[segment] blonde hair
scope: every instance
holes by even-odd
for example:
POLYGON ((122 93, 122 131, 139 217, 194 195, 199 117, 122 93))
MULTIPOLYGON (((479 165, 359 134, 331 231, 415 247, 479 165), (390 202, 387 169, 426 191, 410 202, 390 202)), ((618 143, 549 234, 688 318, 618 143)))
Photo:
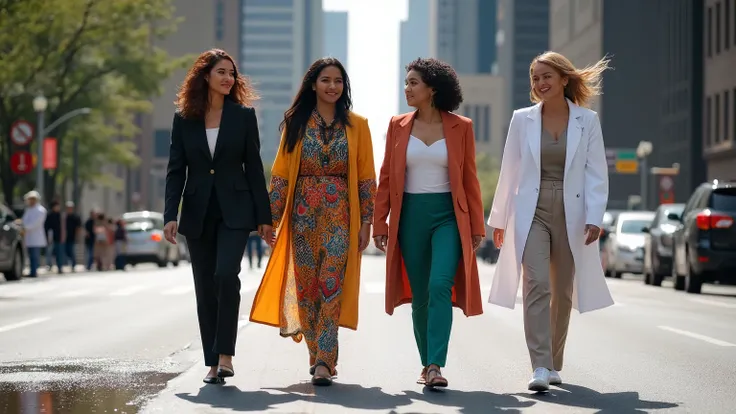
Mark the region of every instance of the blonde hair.
POLYGON ((529 71, 531 87, 530 92, 530 98, 532 102, 537 103, 542 101, 542 98, 536 94, 534 87, 533 74, 532 74, 535 63, 542 63, 552 67, 562 76, 568 78, 568 83, 564 90, 564 96, 577 105, 586 107, 592 97, 600 95, 602 87, 602 75, 605 70, 610 68, 609 65, 610 60, 606 55, 594 64, 581 69, 577 69, 568 58, 556 52, 548 51, 539 55, 532 60, 529 71))

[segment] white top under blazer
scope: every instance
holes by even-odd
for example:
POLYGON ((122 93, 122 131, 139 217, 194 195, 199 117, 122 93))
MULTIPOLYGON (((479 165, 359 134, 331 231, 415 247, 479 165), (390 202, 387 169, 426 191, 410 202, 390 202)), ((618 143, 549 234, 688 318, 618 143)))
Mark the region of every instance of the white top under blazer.
POLYGON ((207 128, 206 131, 208 145, 210 152, 211 156, 214 156, 215 149, 219 131, 219 128, 207 128))
POLYGON ((430 193, 447 193, 451 192, 448 168, 448 156, 446 142, 444 138, 439 140, 428 146, 423 141, 412 135, 407 146, 406 161, 405 184, 404 192, 413 194, 430 193))

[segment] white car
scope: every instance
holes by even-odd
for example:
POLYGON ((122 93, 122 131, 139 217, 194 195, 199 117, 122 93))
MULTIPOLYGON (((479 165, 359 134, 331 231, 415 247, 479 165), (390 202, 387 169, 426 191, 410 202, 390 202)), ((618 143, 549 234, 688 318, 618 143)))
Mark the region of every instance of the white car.
POLYGON ((126 255, 126 263, 133 265, 141 263, 154 263, 161 267, 166 267, 170 263, 177 267, 182 256, 179 247, 168 242, 163 236, 164 220, 162 213, 147 211, 138 211, 123 214, 122 219, 125 223, 125 227, 128 239, 126 255))
POLYGON ((606 242, 606 275, 611 277, 620 278, 623 273, 634 273, 639 274, 643 273, 644 255, 644 248, 647 234, 646 230, 650 225, 655 215, 653 211, 626 211, 620 213, 615 219, 611 226, 611 231, 606 242))

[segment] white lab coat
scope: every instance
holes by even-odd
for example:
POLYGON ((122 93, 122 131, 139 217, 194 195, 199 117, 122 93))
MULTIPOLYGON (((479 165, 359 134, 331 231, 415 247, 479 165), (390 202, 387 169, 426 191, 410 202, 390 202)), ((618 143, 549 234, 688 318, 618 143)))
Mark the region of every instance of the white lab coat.
POLYGON ((26 247, 47 247, 47 236, 45 230, 45 223, 47 212, 45 208, 40 204, 36 204, 35 206, 26 208, 23 215, 22 219, 24 231, 24 241, 26 247))
MULTIPOLYGON (((586 223, 601 227, 608 197, 608 170, 600 122, 596 112, 576 105, 568 100, 569 116, 563 190, 566 222, 570 247, 575 262, 573 305, 580 313, 597 310, 614 304, 606 282, 600 259, 598 241, 586 246, 584 231, 586 223)), ((488 303, 514 309, 522 270, 521 263, 525 246, 534 216, 539 194, 540 178, 540 147, 542 122, 541 103, 534 106, 514 111, 510 125, 504 151, 500 175, 488 223, 491 227, 505 229, 504 242, 499 255, 488 303)))

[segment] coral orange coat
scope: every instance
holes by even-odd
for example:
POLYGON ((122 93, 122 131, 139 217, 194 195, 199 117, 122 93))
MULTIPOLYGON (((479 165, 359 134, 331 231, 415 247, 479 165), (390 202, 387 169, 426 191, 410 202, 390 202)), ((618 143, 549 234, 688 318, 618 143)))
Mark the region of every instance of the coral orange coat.
MULTIPOLYGON (((472 235, 485 236, 485 228, 483 208, 475 161, 475 141, 472 120, 452 113, 443 112, 442 117, 444 136, 447 144, 449 176, 452 196, 455 201, 454 209, 459 229, 462 244, 463 256, 456 273, 452 296, 453 306, 461 308, 466 316, 483 314, 477 264, 475 252, 472 247, 472 235)), ((388 236, 385 305, 386 312, 391 315, 396 307, 411 302, 412 296, 402 256, 398 244, 398 233, 403 196, 406 165, 406 151, 412 128, 415 112, 392 117, 386 137, 386 148, 380 175, 374 215, 374 236, 384 235, 388 236)))

